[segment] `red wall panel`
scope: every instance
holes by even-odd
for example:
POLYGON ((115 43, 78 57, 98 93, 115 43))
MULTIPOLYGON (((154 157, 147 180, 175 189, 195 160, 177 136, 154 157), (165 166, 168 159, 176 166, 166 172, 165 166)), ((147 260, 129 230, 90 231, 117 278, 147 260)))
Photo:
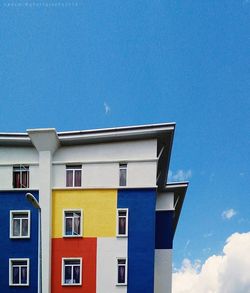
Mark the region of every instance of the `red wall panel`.
POLYGON ((52 262, 51 283, 51 287, 52 293, 72 293, 76 292, 89 293, 96 293, 96 265, 97 243, 97 238, 53 238, 52 241, 52 262), (62 275, 62 257, 82 257, 82 286, 61 286, 62 275))

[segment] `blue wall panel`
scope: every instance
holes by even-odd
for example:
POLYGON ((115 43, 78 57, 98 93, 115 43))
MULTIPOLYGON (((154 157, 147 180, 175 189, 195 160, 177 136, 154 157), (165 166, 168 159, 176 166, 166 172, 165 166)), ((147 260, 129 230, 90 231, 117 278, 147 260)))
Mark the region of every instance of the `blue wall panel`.
POLYGON ((129 208, 128 229, 128 284, 127 293, 137 293, 141 292, 146 293, 154 293, 154 260, 155 238, 155 214, 156 194, 156 190, 152 189, 127 189, 127 190, 118 190, 118 208, 129 208))
POLYGON ((156 217, 155 244, 155 248, 158 249, 172 249, 173 237, 173 211, 157 211, 156 213, 156 217))
MULTIPOLYGON (((25 191, 13 191, 5 192, 1 191, 0 194, 0 262, 0 287, 3 293, 16 292, 27 292, 33 293, 37 292, 37 274, 38 236, 38 211, 25 199, 25 191), (31 214, 30 239, 10 239, 9 235, 10 215, 10 210, 30 210, 31 214), (29 286, 21 287, 9 287, 9 258, 30 258, 30 273, 29 286)), ((37 199, 38 199, 38 192, 31 191, 37 199)))

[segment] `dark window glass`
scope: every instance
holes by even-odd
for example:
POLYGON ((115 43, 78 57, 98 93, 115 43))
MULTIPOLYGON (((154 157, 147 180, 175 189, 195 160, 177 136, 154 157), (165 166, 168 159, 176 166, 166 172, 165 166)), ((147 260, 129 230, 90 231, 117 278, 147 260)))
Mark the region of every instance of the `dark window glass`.
POLYGON ((72 187, 73 185, 73 170, 67 170, 66 175, 66 186, 68 187, 72 187))
POLYGON ((64 234, 68 235, 72 235, 73 234, 72 231, 73 233, 72 228, 72 218, 66 218, 66 233, 64 234))
POLYGON ((27 267, 22 267, 21 270, 21 282, 22 284, 26 284, 27 282, 27 267))
POLYGON ((80 283, 80 266, 74 266, 73 269, 73 283, 80 283))
POLYGON ((20 236, 20 219, 13 219, 13 236, 20 236))
POLYGON ((65 282, 66 284, 71 283, 71 273, 72 267, 70 266, 65 266, 65 282))
POLYGON ((119 234, 122 235, 126 235, 126 218, 122 217, 119 217, 119 234))
POLYGON ((13 278, 12 283, 15 284, 19 284, 19 267, 13 267, 13 277, 12 275, 13 278))
POLYGON ((75 181, 74 186, 78 187, 81 186, 81 170, 75 170, 75 181))
POLYGON ((28 219, 23 219, 22 222, 22 236, 28 236, 28 219))
POLYGON ((125 265, 119 265, 118 268, 118 283, 120 284, 124 284, 125 282, 125 265))
POLYGON ((119 185, 122 186, 126 186, 127 182, 127 164, 120 164, 119 166, 120 170, 119 179, 119 185))

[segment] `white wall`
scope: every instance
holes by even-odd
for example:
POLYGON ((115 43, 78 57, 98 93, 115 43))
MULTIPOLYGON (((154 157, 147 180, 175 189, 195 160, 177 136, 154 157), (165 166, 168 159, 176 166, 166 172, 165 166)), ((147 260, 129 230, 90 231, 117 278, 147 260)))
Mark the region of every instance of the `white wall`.
POLYGON ((0 166, 0 189, 8 189, 12 188, 13 172, 13 167, 11 166, 0 166))
POLYGON ((61 147, 56 151, 54 155, 53 162, 59 161, 60 162, 78 162, 109 161, 113 161, 117 160, 126 161, 130 159, 152 159, 156 158, 157 154, 157 141, 152 139, 150 140, 141 141, 121 142, 105 143, 77 146, 61 147))
POLYGON ((127 293, 127 286, 116 286, 117 278, 117 257, 127 257, 127 238, 97 238, 97 293, 127 293))
POLYGON ((140 187, 138 186, 147 187, 152 187, 156 185, 157 164, 156 160, 155 162, 129 162, 127 166, 127 174, 128 178, 127 183, 129 187, 140 187))
POLYGON ((162 192, 157 194, 156 206, 156 210, 174 210, 174 193, 172 192, 162 192))
POLYGON ((172 283, 172 249, 156 249, 155 252, 155 261, 154 282, 154 293, 171 293, 172 283))
POLYGON ((0 165, 3 164, 10 164, 8 165, 19 164, 38 163, 38 153, 35 148, 29 147, 0 147, 0 165))
POLYGON ((29 167, 30 179, 30 189, 38 189, 39 187, 39 166, 37 165, 32 165, 29 167))

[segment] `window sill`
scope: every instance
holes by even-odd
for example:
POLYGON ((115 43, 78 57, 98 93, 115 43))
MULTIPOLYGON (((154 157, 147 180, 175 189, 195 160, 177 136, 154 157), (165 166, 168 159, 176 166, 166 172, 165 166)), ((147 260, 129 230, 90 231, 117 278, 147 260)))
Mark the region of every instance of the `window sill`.
POLYGON ((83 236, 81 235, 63 235, 63 238, 83 238, 83 236))
POLYGON ((26 287, 30 285, 28 284, 9 284, 9 286, 14 287, 26 287))
POLYGON ((80 282, 79 284, 69 283, 70 284, 64 283, 66 284, 62 284, 62 286, 82 286, 82 285, 80 282))
POLYGON ((117 238, 128 238, 128 235, 116 235, 117 238))
POLYGON ((30 239, 30 236, 11 236, 8 238, 13 239, 30 239))
POLYGON ((116 283, 116 286, 127 286, 127 283, 122 284, 116 283))

